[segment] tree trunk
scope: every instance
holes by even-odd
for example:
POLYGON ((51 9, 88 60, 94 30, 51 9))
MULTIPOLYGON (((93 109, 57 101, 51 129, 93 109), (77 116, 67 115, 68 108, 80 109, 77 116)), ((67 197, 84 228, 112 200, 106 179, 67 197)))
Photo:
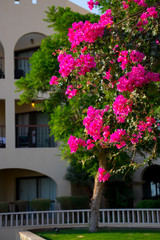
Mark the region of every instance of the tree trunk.
MULTIPOLYGON (((99 173, 97 173, 95 177, 94 187, 93 192, 93 194, 91 202, 91 213, 89 229, 90 232, 97 232, 98 228, 99 211, 101 198, 102 196, 103 190, 105 183, 103 182, 99 182, 98 177, 99 177, 99 173)), ((106 151, 103 150, 105 149, 102 149, 99 155, 99 167, 106 169, 106 151)))

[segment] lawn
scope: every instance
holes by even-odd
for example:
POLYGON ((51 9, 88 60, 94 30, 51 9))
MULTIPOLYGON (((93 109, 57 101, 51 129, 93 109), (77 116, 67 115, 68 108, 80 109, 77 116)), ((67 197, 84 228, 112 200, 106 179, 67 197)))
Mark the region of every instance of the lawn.
POLYGON ((80 239, 92 240, 117 240, 160 240, 160 230, 120 230, 102 229, 100 230, 96 233, 88 233, 88 230, 82 229, 84 230, 72 230, 61 230, 60 228, 59 232, 53 231, 46 232, 42 232, 36 233, 38 235, 47 240, 76 240, 80 239))

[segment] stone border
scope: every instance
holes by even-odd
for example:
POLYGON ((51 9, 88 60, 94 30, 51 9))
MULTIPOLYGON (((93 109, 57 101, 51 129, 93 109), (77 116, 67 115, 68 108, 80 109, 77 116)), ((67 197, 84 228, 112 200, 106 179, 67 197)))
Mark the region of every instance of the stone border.
POLYGON ((33 233, 28 231, 24 231, 26 232, 19 232, 20 236, 20 240, 44 240, 44 238, 40 237, 33 233))

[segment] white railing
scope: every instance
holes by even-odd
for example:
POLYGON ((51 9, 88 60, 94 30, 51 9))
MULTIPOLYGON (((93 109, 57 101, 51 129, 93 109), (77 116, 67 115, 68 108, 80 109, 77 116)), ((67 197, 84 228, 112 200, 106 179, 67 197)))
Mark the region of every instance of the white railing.
MULTIPOLYGON (((57 226, 64 225, 62 226, 69 225, 88 225, 90 217, 90 210, 61 210, 59 211, 51 211, 29 212, 24 212, 4 213, 0 213, 0 228, 13 227, 21 227, 42 226, 47 226, 52 225, 57 226)), ((160 224, 160 209, 101 209, 99 212, 99 221, 100 225, 117 224, 141 224, 145 225, 150 224, 160 224)))

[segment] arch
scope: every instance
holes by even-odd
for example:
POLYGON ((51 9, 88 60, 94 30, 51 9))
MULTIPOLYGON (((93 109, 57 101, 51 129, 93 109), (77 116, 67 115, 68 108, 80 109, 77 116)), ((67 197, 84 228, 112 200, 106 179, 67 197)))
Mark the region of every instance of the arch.
POLYGON ((26 49, 40 46, 41 42, 46 36, 45 34, 37 32, 30 32, 25 34, 20 37, 19 38, 15 44, 14 51, 17 51, 26 49))
POLYGON ((28 61, 34 52, 38 50, 42 40, 47 36, 43 34, 36 32, 33 32, 25 34, 18 39, 15 45, 14 49, 15 67, 15 79, 18 79, 24 76, 30 70, 30 66, 28 61))
POLYGON ((52 201, 52 205, 51 209, 54 209, 54 203, 56 198, 57 190, 57 184, 54 179, 50 177, 39 172, 33 171, 33 170, 17 168, 9 168, 7 169, 1 169, 0 172, 0 201, 13 202, 17 200, 23 200, 30 201, 34 199, 39 198, 49 199, 52 201))
POLYGON ((3 78, 5 78, 5 68, 4 53, 4 48, 0 40, 0 79, 3 78))
POLYGON ((160 197, 160 166, 158 165, 152 165, 148 167, 147 167, 144 172, 143 175, 143 179, 144 183, 143 188, 143 198, 146 199, 156 199, 160 197))

